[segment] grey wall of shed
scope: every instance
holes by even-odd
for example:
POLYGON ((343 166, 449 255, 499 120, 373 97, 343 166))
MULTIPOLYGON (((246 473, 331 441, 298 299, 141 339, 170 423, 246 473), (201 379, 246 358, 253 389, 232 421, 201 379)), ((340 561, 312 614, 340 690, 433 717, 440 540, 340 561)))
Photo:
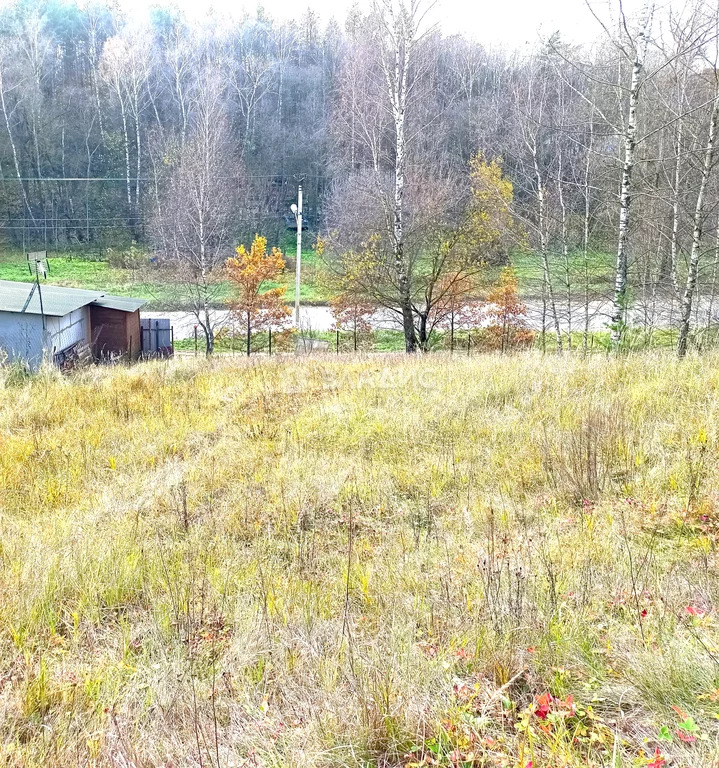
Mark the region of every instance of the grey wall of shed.
POLYGON ((84 306, 62 317, 47 318, 47 329, 50 335, 47 345, 48 350, 51 354, 60 352, 78 342, 90 343, 90 306, 84 306))
POLYGON ((5 312, 0 311, 0 348, 11 362, 19 360, 27 362, 34 370, 42 363, 45 349, 45 341, 43 334, 42 319, 40 315, 5 312))
POLYGON ((33 369, 37 369, 45 359, 52 362, 52 356, 77 342, 89 342, 89 307, 82 307, 62 317, 46 317, 47 330, 43 332, 41 315, 5 312, 0 311, 0 350, 4 351, 10 361, 24 361, 33 369))

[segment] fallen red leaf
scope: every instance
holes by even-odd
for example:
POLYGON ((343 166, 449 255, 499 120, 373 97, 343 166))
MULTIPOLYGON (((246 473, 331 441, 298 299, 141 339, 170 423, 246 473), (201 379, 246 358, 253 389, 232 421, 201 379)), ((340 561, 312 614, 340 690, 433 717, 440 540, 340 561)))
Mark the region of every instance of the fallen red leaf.
POLYGON ((552 695, 548 692, 538 696, 536 700, 537 706, 535 710, 536 716, 540 719, 546 719, 552 703, 552 695))
POLYGON ((661 754, 659 749, 657 746, 655 753, 654 760, 650 762, 646 765, 646 768, 662 768, 665 766, 666 762, 665 758, 661 754))

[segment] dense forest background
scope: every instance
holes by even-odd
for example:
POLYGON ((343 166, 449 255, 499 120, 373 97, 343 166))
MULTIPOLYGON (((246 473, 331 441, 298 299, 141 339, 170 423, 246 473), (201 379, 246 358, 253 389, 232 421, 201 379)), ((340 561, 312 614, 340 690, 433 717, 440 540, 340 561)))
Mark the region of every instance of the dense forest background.
POLYGON ((304 180, 307 217, 315 223, 321 198, 331 174, 329 124, 345 44, 356 19, 344 30, 333 21, 324 29, 310 10, 300 24, 277 24, 261 12, 230 26, 211 19, 205 27, 190 26, 178 11, 155 10, 148 24, 140 25, 116 10, 100 5, 82 8, 72 2, 28 3, 5 8, 1 14, 0 85, 3 124, 0 139, 0 224, 7 240, 14 243, 83 244, 113 244, 120 238, 146 239, 157 185, 193 129, 198 112, 209 111, 208 118, 224 129, 223 181, 237 187, 236 223, 244 230, 285 226, 283 218, 300 178, 304 180), (219 97, 208 105, 213 89, 219 97))
MULTIPOLYGON (((374 30, 373 16, 354 9, 345 20, 322 24, 310 8, 299 22, 278 22, 261 10, 236 22, 210 16, 205 25, 190 24, 178 10, 158 9, 142 24, 109 6, 54 2, 21 2, 4 8, 0 17, 0 227, 12 243, 112 244, 119 236, 146 239, 162 174, 174 162, 203 109, 223 129, 223 173, 237 188, 236 221, 248 231, 282 226, 299 179, 304 179, 306 213, 312 227, 319 226, 321 205, 333 181, 372 163, 367 147, 367 126, 357 110, 377 85, 371 65, 374 30)), ((554 68, 573 70, 560 56, 582 57, 556 40, 528 56, 505 55, 458 36, 445 38, 437 28, 425 35, 414 66, 413 164, 430 167, 438 180, 465 169, 471 155, 479 150, 502 158, 520 199, 533 195, 534 170, 527 158, 527 120, 545 133, 538 148, 545 157, 554 152, 550 134, 575 102, 581 107, 584 100, 574 91, 577 74, 560 88, 554 68)), ((564 175, 578 174, 582 149, 574 136, 567 139, 564 175)), ((604 136, 601 140, 609 156, 619 151, 619 140, 604 136)), ((608 49, 606 67, 617 56, 608 49)))
POLYGON ((557 34, 521 54, 491 50, 463 36, 444 36, 420 3, 375 3, 366 12, 357 6, 343 19, 322 23, 310 8, 296 21, 277 21, 262 10, 234 21, 210 14, 204 22, 189 22, 178 10, 156 9, 142 23, 111 6, 31 1, 4 7, 0 19, 0 229, 5 245, 93 251, 133 241, 161 253, 191 252, 196 271, 221 265, 239 241, 259 231, 276 243, 295 225, 288 208, 301 181, 305 192, 305 219, 311 230, 326 232, 337 252, 356 253, 379 230, 387 236, 386 284, 395 291, 391 300, 376 295, 375 302, 403 312, 408 330, 413 316, 429 315, 434 287, 447 270, 416 287, 414 264, 424 264, 433 247, 439 253, 462 226, 472 188, 471 162, 497 163, 512 189, 498 192, 512 219, 502 223, 502 243, 486 257, 499 263, 515 252, 534 258, 545 326, 554 327, 559 342, 562 322, 589 327, 592 298, 612 300, 615 333, 629 302, 653 316, 673 311, 687 330, 692 310, 712 321, 719 249, 714 143, 719 109, 716 57, 717 10, 700 3, 658 16, 650 3, 633 19, 619 11, 597 20, 595 45, 567 45, 557 34))

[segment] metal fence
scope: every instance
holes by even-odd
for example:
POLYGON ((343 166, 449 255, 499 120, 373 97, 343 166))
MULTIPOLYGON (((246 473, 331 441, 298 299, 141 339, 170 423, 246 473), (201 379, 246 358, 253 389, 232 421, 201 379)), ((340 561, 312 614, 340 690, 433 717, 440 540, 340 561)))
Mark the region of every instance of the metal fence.
POLYGON ((174 347, 173 329, 168 318, 141 318, 141 349, 143 357, 167 357, 173 355, 174 347))

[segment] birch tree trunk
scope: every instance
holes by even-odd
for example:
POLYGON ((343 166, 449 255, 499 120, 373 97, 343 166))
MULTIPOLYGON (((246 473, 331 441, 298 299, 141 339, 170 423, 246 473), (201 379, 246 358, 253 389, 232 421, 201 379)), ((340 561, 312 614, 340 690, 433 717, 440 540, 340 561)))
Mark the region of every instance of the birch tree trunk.
POLYGON ((404 250, 404 205, 406 142, 405 128, 409 69, 412 58, 415 32, 414 27, 413 8, 408 11, 401 2, 397 14, 389 2, 385 9, 391 19, 387 29, 392 44, 393 66, 383 56, 383 66, 387 90, 390 101, 394 127, 394 194, 392 216, 393 225, 392 240, 394 261, 406 351, 411 354, 417 350, 417 341, 411 297, 410 278, 404 250))
MULTIPOLYGON (((400 305, 402 313, 406 350, 410 353, 415 352, 417 344, 406 263, 404 252, 403 213, 405 158, 405 146, 404 123, 405 119, 404 106, 406 95, 406 78, 402 77, 399 98, 395 101, 394 117, 396 140, 395 174, 394 197, 394 254, 399 292, 400 305)), ((399 75, 399 65, 396 70, 399 75)))
POLYGON ((670 263, 669 265, 670 277, 675 297, 678 299, 680 294, 677 276, 678 237, 680 208, 679 201, 679 190, 681 182, 681 160, 683 129, 683 119, 680 114, 677 126, 677 135, 675 147, 676 159, 675 164, 674 175, 672 211, 672 226, 670 242, 670 263))
POLYGON ((693 220, 692 242, 690 259, 686 285, 682 302, 679 335, 677 345, 677 353, 681 358, 686 354, 690 327, 692 306, 697 284, 699 265, 701 253, 701 243, 703 231, 704 203, 708 181, 712 170, 717 124, 719 117, 719 91, 715 89, 707 140, 693 220))
POLYGON ((0 65, 0 104, 2 108, 5 123, 11 148, 16 175, 25 207, 34 225, 36 223, 35 218, 29 202, 26 189, 23 182, 15 140, 12 132, 5 94, 5 88, 2 68, 0 65))
POLYGON ((572 322, 571 293, 571 276, 568 237, 567 211, 564 194, 564 182, 562 172, 563 153, 560 147, 559 160, 559 167, 557 180, 561 219, 561 234, 565 273, 566 302, 567 320, 567 345, 570 351, 572 347, 572 322))
POLYGON ((123 135, 125 159, 126 183, 126 187, 127 201, 129 212, 132 210, 131 173, 129 143, 129 139, 126 110, 122 96, 118 89, 123 130, 123 135))
POLYGON ((593 127, 594 115, 594 110, 591 111, 589 128, 590 132, 584 171, 584 204, 583 241, 584 287, 584 318, 583 341, 583 351, 585 355, 588 350, 589 327, 590 323, 589 253, 590 219, 591 200, 590 191, 590 166, 594 140, 594 131, 593 127))
POLYGON ((136 157, 135 197, 135 216, 140 216, 140 186, 141 164, 141 141, 140 118, 137 100, 137 94, 135 94, 135 111, 134 115, 135 129, 136 157))
POLYGON ((621 343, 624 335, 625 314, 627 302, 628 242, 632 196, 632 178, 636 160, 637 124, 639 99, 647 44, 647 30, 650 14, 647 8, 642 28, 638 34, 633 47, 634 52, 628 98, 628 110, 624 128, 624 154, 620 190, 618 240, 616 257, 615 280, 611 329, 611 346, 616 349, 621 343))
POLYGON ((540 244, 540 254, 543 271, 543 278, 555 333, 557 348, 561 353, 563 346, 561 331, 549 265, 548 252, 548 241, 546 227, 546 189, 538 163, 536 145, 531 148, 534 164, 537 186, 538 221, 540 244))

